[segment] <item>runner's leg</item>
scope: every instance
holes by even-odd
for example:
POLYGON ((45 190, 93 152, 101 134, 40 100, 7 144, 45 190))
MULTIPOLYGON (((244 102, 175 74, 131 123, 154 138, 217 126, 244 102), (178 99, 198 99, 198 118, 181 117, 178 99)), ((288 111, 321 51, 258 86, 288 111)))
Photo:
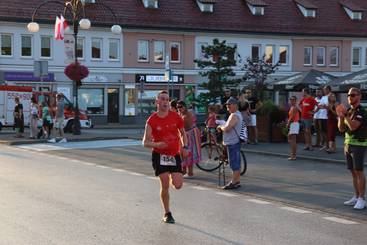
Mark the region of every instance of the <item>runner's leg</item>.
POLYGON ((174 188, 177 189, 177 190, 182 188, 183 183, 183 179, 182 174, 177 172, 173 172, 172 174, 171 172, 171 183, 174 188))
POLYGON ((169 172, 166 172, 159 175, 160 183, 160 195, 162 204, 165 211, 165 213, 166 213, 170 212, 169 205, 169 185, 170 179, 169 172))

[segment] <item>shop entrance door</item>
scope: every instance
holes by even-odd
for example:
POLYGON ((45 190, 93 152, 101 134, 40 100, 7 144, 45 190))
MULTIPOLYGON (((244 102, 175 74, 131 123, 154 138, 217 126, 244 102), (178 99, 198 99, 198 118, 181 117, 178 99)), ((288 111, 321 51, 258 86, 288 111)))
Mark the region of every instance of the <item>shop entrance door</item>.
POLYGON ((119 89, 108 89, 108 123, 118 123, 119 121, 119 89))

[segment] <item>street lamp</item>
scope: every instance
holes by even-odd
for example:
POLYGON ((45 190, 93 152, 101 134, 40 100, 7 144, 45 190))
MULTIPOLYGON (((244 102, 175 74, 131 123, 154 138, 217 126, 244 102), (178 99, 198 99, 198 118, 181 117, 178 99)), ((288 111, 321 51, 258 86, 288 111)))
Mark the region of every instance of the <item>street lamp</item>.
MULTIPOLYGON (((90 29, 91 24, 90 20, 85 17, 85 0, 67 0, 63 1, 51 0, 46 0, 38 5, 33 12, 32 16, 32 20, 27 26, 28 32, 38 32, 40 28, 38 23, 34 21, 34 19, 39 9, 43 6, 49 3, 53 3, 61 5, 65 8, 63 12, 66 19, 66 13, 68 12, 72 15, 72 19, 74 42, 74 54, 75 64, 78 65, 77 52, 77 38, 79 27, 84 30, 90 29)), ((74 112, 74 121, 73 134, 77 135, 81 135, 81 128, 79 115, 78 98, 78 89, 80 81, 73 80, 74 99, 75 103, 74 112)), ((111 32, 117 35, 121 34, 122 30, 120 25, 115 24, 111 28, 111 32)), ((95 3, 101 5, 108 9, 113 16, 116 24, 116 16, 111 8, 101 2, 95 3)))

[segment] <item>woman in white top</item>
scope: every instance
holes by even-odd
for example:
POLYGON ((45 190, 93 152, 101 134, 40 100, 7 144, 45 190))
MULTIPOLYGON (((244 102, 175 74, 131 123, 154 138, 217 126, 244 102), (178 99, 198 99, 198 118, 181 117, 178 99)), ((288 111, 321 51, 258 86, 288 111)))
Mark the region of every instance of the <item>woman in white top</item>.
POLYGON ((36 102, 35 98, 32 97, 31 100, 30 117, 30 137, 31 139, 35 139, 37 135, 38 127, 38 118, 39 108, 37 103, 36 102))

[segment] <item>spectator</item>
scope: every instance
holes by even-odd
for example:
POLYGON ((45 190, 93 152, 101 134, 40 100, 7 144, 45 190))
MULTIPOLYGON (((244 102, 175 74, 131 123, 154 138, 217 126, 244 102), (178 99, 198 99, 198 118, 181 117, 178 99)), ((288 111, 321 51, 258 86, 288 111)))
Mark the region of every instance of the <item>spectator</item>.
POLYGON ((288 136, 288 141, 290 145, 291 149, 290 158, 289 156, 288 160, 296 160, 297 147, 297 143, 296 139, 299 132, 300 127, 299 122, 300 117, 298 108, 297 107, 297 100, 296 96, 291 96, 290 101, 290 107, 288 115, 287 128, 289 129, 288 136))
POLYGON ((193 165, 194 165, 201 161, 201 151, 200 134, 199 130, 194 123, 195 117, 192 112, 188 111, 186 104, 184 101, 181 100, 177 102, 177 106, 179 113, 183 119, 184 123, 184 126, 187 138, 189 155, 185 158, 183 160, 181 164, 183 172, 185 178, 193 178, 193 165))
POLYGON ((47 104, 44 100, 42 103, 42 119, 43 123, 42 126, 44 134, 44 138, 49 140, 48 141, 51 143, 55 143, 56 141, 55 139, 51 139, 51 134, 53 126, 53 123, 52 118, 47 104))
POLYGON ((14 121, 14 126, 16 133, 15 137, 17 138, 21 138, 23 137, 24 129, 24 121, 23 106, 20 102, 19 96, 14 98, 15 103, 14 112, 13 111, 14 121))
POLYGON ((317 106, 319 109, 320 115, 319 113, 320 121, 320 130, 321 136, 324 142, 323 147, 319 150, 326 150, 328 149, 327 132, 328 111, 328 97, 330 93, 330 86, 325 86, 323 90, 324 95, 322 97, 319 104, 317 106))
POLYGON ((39 108, 34 97, 32 97, 31 100, 30 117, 30 137, 31 139, 35 139, 37 137, 38 125, 38 121, 39 117, 38 116, 39 112, 39 108))
POLYGON ((304 129, 305 145, 304 151, 305 150, 313 150, 311 143, 311 131, 312 121, 314 109, 317 103, 315 99, 311 96, 308 88, 305 88, 302 90, 303 94, 303 98, 300 102, 299 104, 301 109, 301 118, 304 129))
POLYGON ((61 143, 66 143, 67 141, 65 137, 64 136, 64 109, 65 105, 64 100, 64 95, 61 93, 60 93, 56 95, 56 109, 55 122, 55 126, 58 131, 61 138, 62 139, 58 142, 61 143))
MULTIPOLYGON (((253 142, 254 144, 258 144, 258 135, 257 122, 256 113, 258 109, 262 106, 262 102, 255 96, 252 95, 252 91, 250 89, 246 89, 245 92, 245 97, 248 102, 250 107, 251 121, 249 125, 250 133, 251 134, 253 135, 253 142)), ((250 140, 249 143, 251 143, 250 140)))
POLYGON ((349 206, 354 206, 354 209, 360 210, 365 208, 366 206, 365 196, 366 182, 365 176, 363 171, 364 167, 364 159, 367 146, 367 116, 366 109, 360 104, 361 100, 361 91, 358 89, 353 87, 348 90, 348 102, 351 107, 347 110, 343 105, 339 105, 336 109, 337 115, 339 116, 338 127, 341 133, 345 132, 345 151, 344 151, 348 167, 351 172, 353 180, 353 184, 355 191, 354 196, 343 204, 349 206))
POLYGON ((336 149, 336 145, 335 141, 337 129, 337 123, 336 104, 336 98, 335 94, 331 93, 330 93, 328 97, 328 113, 327 128, 328 148, 326 151, 329 153, 335 153, 336 149))
POLYGON ((221 99, 221 111, 220 109, 219 114, 225 114, 224 119, 227 120, 229 116, 229 113, 227 109, 226 110, 226 106, 225 104, 227 101, 231 96, 231 90, 229 88, 225 88, 224 92, 224 96, 221 99))
POLYGON ((215 122, 217 118, 217 115, 215 110, 215 106, 213 105, 209 105, 208 110, 208 116, 205 122, 206 126, 209 130, 211 132, 215 131, 215 130, 217 126, 216 122, 215 122))
POLYGON ((241 131, 242 125, 242 116, 238 109, 238 100, 232 97, 226 102, 227 109, 231 113, 228 119, 224 125, 218 126, 218 130, 223 131, 223 144, 226 146, 229 164, 231 168, 232 172, 232 179, 223 189, 227 190, 232 189, 236 189, 240 187, 240 176, 241 158, 240 151, 241 145, 239 136, 241 131))
POLYGON ((170 110, 174 112, 178 112, 177 107, 177 100, 174 99, 170 101, 170 110))
POLYGON ((322 89, 317 89, 316 91, 316 95, 315 99, 317 103, 316 107, 315 105, 314 118, 314 125, 316 136, 316 143, 312 146, 315 147, 322 147, 326 144, 326 140, 321 136, 321 120, 320 116, 321 112, 322 112, 318 106, 321 101, 322 97, 323 97, 323 93, 322 89))

